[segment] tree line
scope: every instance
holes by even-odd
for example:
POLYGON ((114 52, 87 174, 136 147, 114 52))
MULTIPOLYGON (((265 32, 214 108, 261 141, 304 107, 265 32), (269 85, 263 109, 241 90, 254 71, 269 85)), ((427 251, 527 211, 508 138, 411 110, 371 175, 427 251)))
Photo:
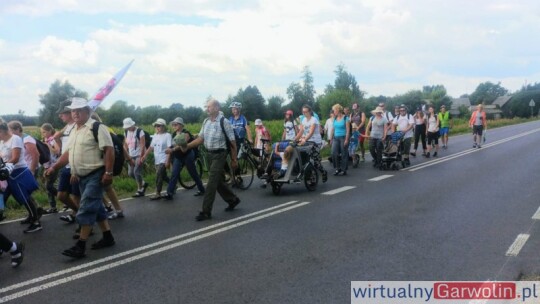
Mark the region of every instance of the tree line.
MULTIPOLYGON (((347 71, 345 65, 339 64, 334 71, 335 77, 334 83, 327 84, 323 92, 318 96, 313 84, 314 80, 313 75, 308 66, 304 67, 300 76, 300 81, 291 83, 286 90, 287 99, 276 95, 265 98, 256 85, 250 85, 245 88, 240 88, 234 95, 230 94, 223 102, 223 110, 227 117, 230 113, 229 105, 233 102, 240 102, 243 106, 242 112, 248 119, 253 120, 259 118, 266 120, 282 119, 285 111, 289 109, 293 110, 296 115, 300 114, 302 105, 306 104, 311 106, 321 117, 326 118, 333 105, 339 103, 347 108, 357 102, 362 110, 368 112, 374 109, 379 102, 384 102, 389 109, 402 104, 406 105, 411 112, 422 104, 433 104, 437 109, 443 104, 450 108, 453 99, 442 84, 424 86, 420 89, 413 90, 394 96, 373 96, 366 98, 367 93, 361 89, 353 74, 347 71)), ((202 108, 193 106, 186 107, 180 103, 173 103, 167 107, 152 105, 144 107, 137 107, 124 100, 119 100, 111 104, 108 110, 100 107, 96 111, 106 124, 113 126, 121 126, 124 118, 131 117, 139 124, 144 125, 151 124, 158 117, 170 121, 180 115, 186 123, 194 123, 202 121, 206 116, 202 108)), ((517 92, 511 93, 499 83, 493 83, 488 81, 479 84, 473 93, 459 96, 469 98, 472 105, 479 104, 491 104, 498 96, 511 95, 511 100, 504 111, 505 116, 512 116, 526 117, 530 116, 531 110, 528 105, 531 99, 538 101, 533 113, 537 114, 540 104, 540 83, 525 85, 517 92)), ((36 123, 52 122, 54 126, 58 127, 62 125, 56 114, 61 102, 72 97, 81 97, 88 98, 88 93, 77 89, 69 82, 56 80, 50 87, 47 93, 39 96, 41 107, 36 123)), ((465 108, 462 114, 466 114, 465 108)))

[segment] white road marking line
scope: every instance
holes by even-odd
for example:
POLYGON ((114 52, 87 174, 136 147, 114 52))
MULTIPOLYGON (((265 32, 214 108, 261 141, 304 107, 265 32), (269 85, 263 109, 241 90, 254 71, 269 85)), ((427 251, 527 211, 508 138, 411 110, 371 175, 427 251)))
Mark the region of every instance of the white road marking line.
POLYGON ((383 175, 370 179, 367 180, 369 181, 378 181, 386 179, 391 177, 394 175, 383 175))
POLYGON ((133 256, 129 258, 114 262, 67 277, 22 291, 0 298, 0 303, 5 302, 32 294, 41 291, 82 278, 120 266, 129 263, 166 251, 221 233, 246 225, 253 222, 297 208, 310 204, 310 202, 304 202, 284 208, 239 222, 228 226, 187 239, 159 248, 133 256))
POLYGON ((540 220, 540 206, 538 209, 532 217, 533 220, 540 220))
POLYGON ((16 289, 50 279, 87 268, 119 258, 152 248, 158 246, 187 237, 209 230, 242 220, 249 217, 297 203, 299 201, 291 201, 286 203, 285 203, 255 212, 248 214, 229 220, 192 231, 172 237, 153 243, 140 247, 136 248, 94 261, 73 267, 60 271, 46 275, 0 289, 0 294, 12 290, 16 289))
POLYGON ((540 131, 540 128, 533 130, 503 139, 487 144, 483 145, 481 149, 470 149, 450 155, 439 159, 430 161, 426 163, 424 163, 410 167, 406 170, 412 172, 447 161, 469 154, 481 151, 484 149, 491 147, 522 137, 529 135, 536 132, 540 131))
POLYGON ((356 188, 356 186, 344 186, 333 190, 322 193, 320 194, 323 195, 335 195, 335 194, 350 190, 356 188))
POLYGON ((513 244, 511 245, 506 253, 506 256, 517 256, 531 235, 527 234, 519 234, 516 238, 513 244))

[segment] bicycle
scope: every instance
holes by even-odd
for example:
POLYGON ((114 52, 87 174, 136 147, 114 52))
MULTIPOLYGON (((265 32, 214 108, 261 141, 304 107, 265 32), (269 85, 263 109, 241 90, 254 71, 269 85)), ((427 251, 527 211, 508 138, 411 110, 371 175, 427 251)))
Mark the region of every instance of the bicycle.
MULTIPOLYGON (((227 156, 227 161, 225 165, 225 182, 229 183, 232 178, 233 186, 243 190, 245 190, 249 188, 253 182, 255 171, 255 165, 253 160, 248 153, 244 153, 245 156, 241 156, 238 160, 238 167, 235 172, 231 172, 231 162, 230 155, 227 156)), ((195 167, 200 178, 202 178, 205 172, 208 173, 208 165, 206 156, 207 152, 204 146, 199 146, 195 160, 195 167)), ((195 186, 195 181, 192 179, 184 165, 180 172, 180 176, 178 179, 179 184, 186 189, 193 189, 195 186)))

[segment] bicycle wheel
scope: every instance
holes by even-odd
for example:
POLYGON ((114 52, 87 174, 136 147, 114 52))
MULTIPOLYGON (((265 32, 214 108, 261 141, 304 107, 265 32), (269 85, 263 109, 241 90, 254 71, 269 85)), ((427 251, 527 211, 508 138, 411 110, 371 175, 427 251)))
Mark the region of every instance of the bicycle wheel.
MULTIPOLYGON (((191 176, 190 175, 185 165, 183 167, 180 173, 179 179, 178 179, 181 186, 186 189, 191 189, 195 187, 196 186, 195 182, 191 176)), ((202 179, 203 169, 202 162, 198 157, 195 161, 195 166, 200 179, 201 177, 202 179)))
POLYGON ((235 178, 234 182, 237 187, 243 190, 245 190, 249 188, 253 182, 256 169, 251 159, 247 158, 242 158, 238 160, 238 168, 236 171, 235 178))

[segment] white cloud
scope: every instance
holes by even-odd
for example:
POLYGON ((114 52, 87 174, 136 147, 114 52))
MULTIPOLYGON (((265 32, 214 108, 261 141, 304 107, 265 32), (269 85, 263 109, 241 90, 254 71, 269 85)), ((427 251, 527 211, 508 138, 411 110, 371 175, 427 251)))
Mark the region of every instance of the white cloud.
POLYGON ((46 62, 62 67, 67 67, 80 66, 81 64, 92 65, 96 64, 99 48, 96 41, 91 40, 80 42, 73 40, 64 40, 53 36, 49 36, 44 39, 41 42, 38 49, 34 52, 34 56, 40 60, 46 62))
POLYGON ((137 105, 160 104, 166 106, 173 102, 200 106, 206 97, 211 94, 221 99, 248 85, 257 85, 265 97, 272 95, 284 96, 288 83, 299 80, 301 68, 310 65, 319 93, 323 92, 325 84, 333 82, 333 71, 338 63, 344 63, 360 84, 361 89, 372 95, 395 95, 430 84, 444 84, 453 97, 472 92, 479 83, 487 80, 500 81, 511 90, 517 90, 526 78, 534 82, 540 64, 536 55, 540 50, 540 45, 529 35, 540 30, 537 20, 539 4, 530 0, 513 4, 506 1, 445 1, 345 0, 339 1, 315 0, 206 1, 202 0, 180 1, 136 1, 8 0, 0 4, 0 14, 45 15, 69 12, 85 20, 94 14, 109 13, 111 17, 106 24, 97 24, 78 40, 50 34, 35 41, 16 44, 0 36, 0 98, 12 100, 17 96, 25 96, 25 100, 35 100, 38 93, 44 93, 55 79, 67 79, 78 88, 93 93, 121 67, 134 57, 135 63, 122 83, 107 100, 123 99, 137 105), (209 23, 173 22, 158 24, 115 20, 114 13, 125 15, 132 13, 148 15, 187 16, 213 20, 209 23))

